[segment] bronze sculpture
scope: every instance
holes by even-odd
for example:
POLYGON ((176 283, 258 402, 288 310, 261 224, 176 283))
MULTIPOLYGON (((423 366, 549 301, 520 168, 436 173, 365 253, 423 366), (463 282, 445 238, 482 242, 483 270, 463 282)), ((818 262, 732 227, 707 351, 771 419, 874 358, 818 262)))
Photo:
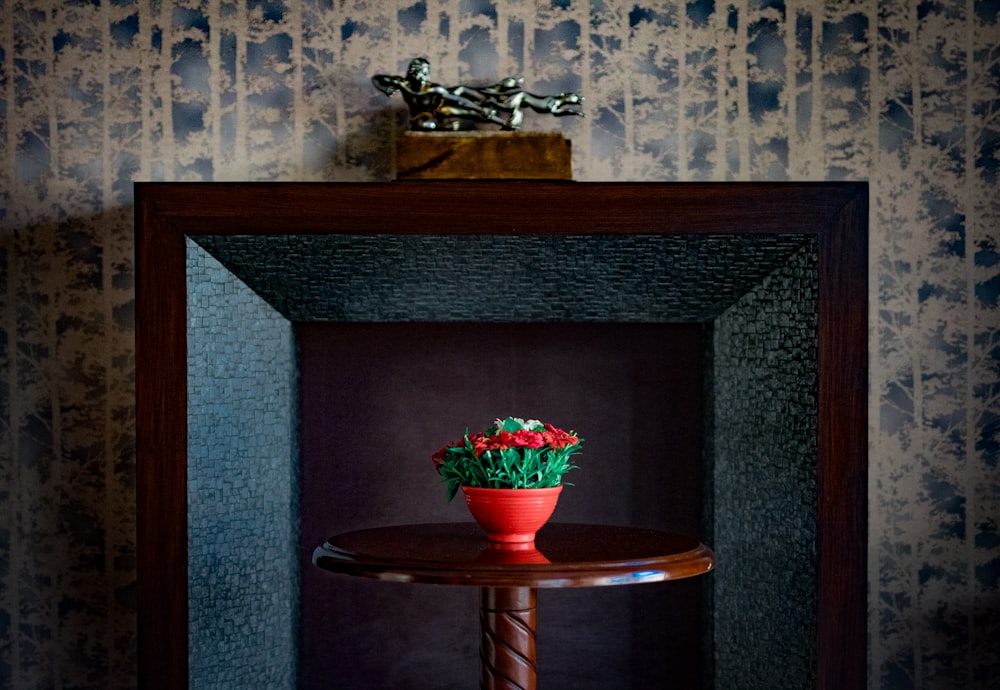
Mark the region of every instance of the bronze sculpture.
POLYGON ((474 129, 477 123, 499 124, 503 130, 520 130, 524 115, 521 107, 528 107, 537 112, 559 116, 574 115, 583 116, 581 105, 584 99, 576 93, 564 93, 554 96, 539 96, 523 90, 524 79, 520 77, 508 77, 492 85, 478 87, 463 85, 449 87, 430 82, 430 62, 424 58, 416 58, 410 61, 406 77, 378 74, 371 79, 375 87, 387 95, 400 91, 409 108, 411 131, 460 131, 474 129))

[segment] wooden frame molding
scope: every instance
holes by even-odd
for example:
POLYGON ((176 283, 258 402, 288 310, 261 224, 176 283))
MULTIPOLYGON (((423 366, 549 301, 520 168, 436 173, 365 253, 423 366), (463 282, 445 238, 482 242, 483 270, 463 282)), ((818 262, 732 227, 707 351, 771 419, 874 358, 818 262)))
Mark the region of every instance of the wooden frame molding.
POLYGON ((364 234, 472 235, 723 234, 803 234, 817 237, 819 289, 818 323, 817 686, 820 690, 861 690, 867 686, 867 636, 868 190, 867 183, 596 183, 520 181, 409 181, 382 183, 144 183, 136 184, 136 302, 138 633, 139 686, 148 690, 188 687, 187 553, 187 356, 185 239, 199 235, 364 234))

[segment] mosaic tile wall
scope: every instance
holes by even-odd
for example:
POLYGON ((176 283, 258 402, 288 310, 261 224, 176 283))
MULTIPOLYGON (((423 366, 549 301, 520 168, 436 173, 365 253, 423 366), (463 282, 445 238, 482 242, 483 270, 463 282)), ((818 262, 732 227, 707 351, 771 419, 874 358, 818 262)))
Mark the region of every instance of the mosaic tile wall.
POLYGON ((427 54, 438 82, 488 81, 519 72, 537 92, 577 90, 586 95, 586 119, 526 118, 528 130, 561 130, 573 141, 575 178, 582 180, 696 180, 867 179, 871 181, 871 403, 869 683, 872 689, 992 688, 1000 678, 1000 371, 1000 194, 996 194, 1000 155, 1000 5, 994 0, 765 0, 662 2, 603 0, 400 0, 396 2, 294 0, 0 0, 0 512, 0 671, 0 687, 125 688, 135 686, 135 574, 132 182, 136 180, 365 180, 391 177, 392 141, 405 119, 399 104, 371 88, 371 73, 400 73, 411 57, 427 54))
POLYGON ((816 526, 811 507, 816 505, 816 417, 817 395, 816 344, 816 253, 804 250, 718 318, 713 324, 713 390, 711 427, 713 464, 713 545, 718 559, 712 582, 714 589, 714 688, 798 690, 815 686, 816 526))
POLYGON ((722 236, 461 236, 380 236, 376 238, 353 235, 293 236, 200 236, 197 241, 285 316, 294 321, 456 321, 709 322, 810 240, 799 235, 722 236), (491 257, 492 263, 480 262, 483 256, 491 257))
POLYGON ((189 654, 191 690, 221 690, 225 688, 295 688, 297 673, 299 587, 296 378, 293 326, 204 251, 188 242, 188 370, 188 549, 189 654))

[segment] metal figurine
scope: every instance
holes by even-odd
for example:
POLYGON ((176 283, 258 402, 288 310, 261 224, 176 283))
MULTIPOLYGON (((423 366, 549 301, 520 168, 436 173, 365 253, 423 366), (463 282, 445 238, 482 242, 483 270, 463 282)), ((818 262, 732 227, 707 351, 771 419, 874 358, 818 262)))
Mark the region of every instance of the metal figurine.
POLYGON ((377 74, 371 79, 376 88, 390 96, 399 90, 409 108, 411 129, 415 131, 458 131, 475 129, 476 123, 499 124, 503 130, 520 130, 524 115, 521 107, 528 107, 537 112, 559 116, 574 115, 583 116, 581 108, 583 97, 574 93, 564 93, 554 96, 539 96, 523 90, 523 77, 508 77, 492 85, 477 87, 463 85, 448 87, 430 81, 430 62, 422 57, 411 60, 405 77, 377 74))

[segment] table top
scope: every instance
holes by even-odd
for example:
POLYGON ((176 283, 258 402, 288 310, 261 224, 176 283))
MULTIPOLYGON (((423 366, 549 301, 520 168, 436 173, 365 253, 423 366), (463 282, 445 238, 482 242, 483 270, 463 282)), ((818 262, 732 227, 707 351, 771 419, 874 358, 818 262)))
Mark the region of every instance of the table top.
POLYGON ((598 525, 549 523, 539 531, 532 545, 503 545, 488 542, 481 528, 471 522, 388 526, 345 533, 332 538, 314 551, 314 565, 329 571, 390 581, 437 584, 550 588, 624 585, 679 579, 703 574, 714 567, 714 556, 711 550, 691 537, 651 529, 598 525))

